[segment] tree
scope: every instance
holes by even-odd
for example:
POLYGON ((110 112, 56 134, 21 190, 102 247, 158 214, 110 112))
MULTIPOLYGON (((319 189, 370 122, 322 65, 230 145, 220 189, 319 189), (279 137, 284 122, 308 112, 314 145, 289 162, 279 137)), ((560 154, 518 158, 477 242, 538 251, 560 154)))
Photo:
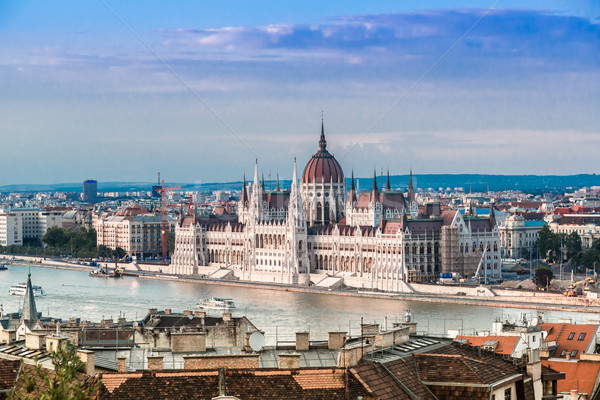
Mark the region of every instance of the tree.
POLYGON ((101 385, 100 381, 94 378, 90 378, 82 373, 85 365, 77 355, 75 347, 67 344, 66 348, 58 347, 57 351, 51 353, 50 357, 54 366, 54 371, 44 368, 40 364, 30 367, 21 362, 21 370, 14 388, 8 398, 15 400, 20 399, 32 400, 36 399, 45 400, 86 400, 94 398, 101 385))
POLYGON ((166 232, 167 246, 167 253, 168 255, 172 255, 174 253, 175 245, 175 234, 169 230, 166 232))
POLYGON ((539 231, 538 238, 538 242, 539 250, 541 257, 549 261, 553 261, 555 260, 560 248, 560 237, 549 229, 547 225, 539 231))
POLYGON ((582 251, 582 243, 581 239, 579 235, 575 230, 573 232, 565 236, 564 243, 567 250, 568 258, 572 258, 577 255, 582 251))
POLYGON ((65 234, 65 230, 57 226, 48 229, 42 238, 42 242, 49 246, 54 247, 61 247, 67 244, 69 239, 65 234))
POLYGON ((534 283, 535 283, 537 288, 544 288, 548 286, 553 278, 553 273, 551 269, 545 267, 541 267, 535 270, 534 283))

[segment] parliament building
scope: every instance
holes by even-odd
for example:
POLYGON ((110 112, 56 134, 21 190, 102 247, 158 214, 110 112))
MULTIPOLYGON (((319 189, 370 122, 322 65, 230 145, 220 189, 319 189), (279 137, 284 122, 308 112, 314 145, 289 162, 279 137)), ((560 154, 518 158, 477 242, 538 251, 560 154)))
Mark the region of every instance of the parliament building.
POLYGON ((258 176, 258 165, 255 166, 253 183, 249 184, 244 180, 236 219, 230 220, 192 215, 181 217, 175 232, 175 250, 167 272, 182 275, 201 275, 213 278, 307 286, 335 287, 342 286, 389 291, 405 291, 406 283, 435 281, 443 273, 457 273, 464 278, 473 277, 478 270, 480 276, 498 279, 501 275, 500 258, 500 237, 492 207, 488 215, 478 215, 470 206, 463 210, 441 210, 439 203, 419 204, 413 185, 411 172, 407 193, 391 189, 388 173, 386 186, 379 188, 375 176, 371 190, 358 194, 353 175, 348 190, 342 167, 328 149, 322 122, 318 150, 307 163, 299 180, 295 160, 291 189, 281 190, 278 183, 273 191, 266 191, 258 176))

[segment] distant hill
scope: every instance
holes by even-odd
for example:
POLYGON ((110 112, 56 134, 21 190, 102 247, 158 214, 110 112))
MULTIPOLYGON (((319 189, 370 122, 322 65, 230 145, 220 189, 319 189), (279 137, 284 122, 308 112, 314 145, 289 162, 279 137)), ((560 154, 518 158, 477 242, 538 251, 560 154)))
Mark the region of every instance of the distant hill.
MULTIPOLYGON (((508 190, 521 190, 527 192, 561 192, 568 188, 577 188, 595 186, 600 186, 600 175, 592 174, 566 175, 491 175, 469 174, 423 174, 413 176, 416 188, 452 188, 461 187, 466 191, 480 192, 489 189, 493 191, 508 190)), ((82 192, 82 183, 59 183, 57 184, 21 184, 0 186, 0 192, 4 193, 15 192, 82 192)), ((100 182, 98 184, 98 192, 133 191, 140 191, 149 190, 155 182, 100 182)), ((167 185, 181 185, 184 190, 195 190, 199 191, 216 190, 237 190, 241 188, 242 181, 216 183, 186 183, 168 182, 167 185)), ((408 186, 409 179, 408 175, 390 176, 390 182, 393 189, 404 188, 408 186)), ((358 178, 360 191, 371 190, 373 178, 358 178)), ((280 180, 280 185, 284 188, 290 188, 291 181, 280 180)), ((385 185, 386 177, 378 177, 378 187, 381 188, 381 182, 385 185)), ((274 187, 276 183, 266 181, 265 185, 267 189, 274 187)), ((349 178, 347 182, 349 187, 349 178)))

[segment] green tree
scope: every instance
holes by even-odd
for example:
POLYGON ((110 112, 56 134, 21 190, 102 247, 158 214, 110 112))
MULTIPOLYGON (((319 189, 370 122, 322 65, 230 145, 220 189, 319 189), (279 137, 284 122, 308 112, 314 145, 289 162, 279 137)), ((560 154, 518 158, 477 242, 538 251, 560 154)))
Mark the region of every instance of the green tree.
POLYGON ((54 247, 60 247, 64 246, 68 243, 69 239, 68 235, 66 234, 66 230, 56 226, 57 227, 52 227, 48 229, 42 238, 42 242, 49 246, 54 247))
POLYGON ((545 288, 549 285, 553 278, 553 273, 551 269, 545 267, 541 267, 535 270, 534 280, 534 284, 535 282, 537 288, 545 288))
POLYGON ((573 232, 565 236, 564 241, 568 256, 570 258, 574 257, 582 251, 582 243, 581 238, 577 232, 573 231, 573 232))
POLYGON ((549 261, 554 261, 559 253, 560 249, 560 237, 549 229, 548 226, 544 226, 539 232, 538 237, 538 243, 540 255, 543 259, 544 258, 549 261))
POLYGON ((175 234, 169 230, 168 230, 166 234, 167 244, 167 253, 168 255, 172 255, 174 253, 175 245, 175 234))
POLYGON ((94 398, 102 383, 94 378, 90 378, 82 373, 85 365, 78 357, 74 346, 67 345, 66 349, 59 347, 57 351, 51 353, 50 357, 54 366, 54 372, 38 364, 32 367, 26 366, 22 361, 21 370, 14 388, 8 396, 13 400, 86 400, 94 398))

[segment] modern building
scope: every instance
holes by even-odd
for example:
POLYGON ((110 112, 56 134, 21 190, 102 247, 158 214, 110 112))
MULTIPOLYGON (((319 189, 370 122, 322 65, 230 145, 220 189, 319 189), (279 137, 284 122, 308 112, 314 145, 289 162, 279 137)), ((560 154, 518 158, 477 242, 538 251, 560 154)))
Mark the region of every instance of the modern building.
POLYGON ((191 215, 181 219, 176 229, 176 246, 169 272, 177 274, 211 274, 220 269, 227 269, 238 279, 243 280, 305 285, 313 284, 331 287, 338 285, 394 291, 403 291, 405 281, 436 281, 442 272, 457 272, 463 277, 483 276, 500 278, 500 237, 493 211, 484 216, 478 215, 469 207, 463 214, 457 210, 440 211, 439 205, 424 207, 420 213, 411 178, 406 198, 403 192, 391 190, 389 182, 380 191, 375 178, 370 192, 358 194, 352 178, 348 195, 342 167, 328 151, 322 124, 319 149, 308 162, 299 183, 295 162, 291 189, 285 192, 278 187, 268 192, 258 178, 258 165, 255 165, 254 180, 250 187, 243 183, 237 221, 226 221, 219 218, 201 218, 191 215))
POLYGON ((62 227, 62 220, 63 212, 58 210, 54 210, 39 208, 11 208, 0 211, 0 245, 15 245, 19 246, 25 244, 31 241, 41 240, 48 229, 55 226, 62 227), (9 231, 14 233, 8 236, 9 231))
POLYGON ((9 209, 0 210, 0 246, 14 246, 12 245, 21 246, 23 243, 23 237, 22 220, 17 214, 9 209))
POLYGON ((88 203, 95 203, 98 201, 97 194, 97 181, 95 180, 87 180, 83 182, 83 190, 82 201, 88 203))

